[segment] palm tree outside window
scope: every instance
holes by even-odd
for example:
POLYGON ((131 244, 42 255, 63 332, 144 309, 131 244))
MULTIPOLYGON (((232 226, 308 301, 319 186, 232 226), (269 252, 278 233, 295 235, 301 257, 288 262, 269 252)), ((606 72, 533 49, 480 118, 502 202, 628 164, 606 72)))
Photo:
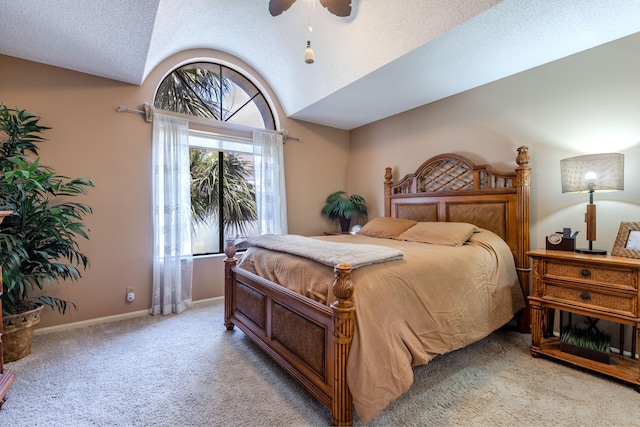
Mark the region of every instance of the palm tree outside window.
MULTIPOLYGON (((234 136, 232 132, 218 131, 214 133, 190 130, 189 134, 191 179, 192 249, 194 255, 222 253, 226 239, 233 238, 240 249, 243 241, 248 237, 258 235, 257 222, 258 217, 254 184, 254 171, 252 139, 234 136)), ((154 106, 159 109, 263 129, 275 130, 274 116, 264 95, 249 79, 237 71, 220 64, 198 62, 182 66, 169 74, 161 83, 156 93, 154 106)))

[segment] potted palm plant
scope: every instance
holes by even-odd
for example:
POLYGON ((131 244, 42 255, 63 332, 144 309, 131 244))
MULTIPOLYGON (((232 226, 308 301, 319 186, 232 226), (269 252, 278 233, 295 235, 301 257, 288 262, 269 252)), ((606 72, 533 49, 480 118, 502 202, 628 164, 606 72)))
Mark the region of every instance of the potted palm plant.
POLYGON ((42 290, 47 283, 52 284, 64 280, 76 280, 81 277, 80 269, 86 269, 89 261, 79 248, 77 241, 79 237, 88 239, 83 217, 91 212, 91 208, 85 204, 69 201, 73 197, 86 194, 93 183, 85 178, 70 179, 57 174, 52 168, 40 165, 36 144, 44 140, 40 133, 50 128, 38 125, 39 117, 25 110, 10 109, 0 105, 0 164, 0 210, 14 211, 0 225, 0 263, 2 267, 3 291, 2 297, 4 361, 16 360, 29 354, 34 327, 39 321, 41 307, 48 306, 62 314, 75 305, 67 301, 44 295, 30 296, 31 291, 42 290))
POLYGON ((348 195, 345 191, 338 191, 329 195, 326 200, 326 203, 321 212, 322 214, 327 216, 331 219, 337 219, 339 220, 342 232, 348 232, 349 230, 351 220, 354 215, 358 214, 367 215, 367 209, 365 199, 361 196, 357 194, 348 195))

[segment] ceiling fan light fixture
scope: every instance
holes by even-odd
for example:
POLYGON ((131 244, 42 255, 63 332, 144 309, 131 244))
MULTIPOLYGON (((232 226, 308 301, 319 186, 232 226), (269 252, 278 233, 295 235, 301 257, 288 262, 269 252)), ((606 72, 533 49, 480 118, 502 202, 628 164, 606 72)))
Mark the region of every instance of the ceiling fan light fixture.
POLYGON ((304 60, 305 58, 305 63, 309 64, 313 64, 315 60, 314 53, 311 47, 311 43, 310 40, 307 40, 307 45, 305 51, 304 60))

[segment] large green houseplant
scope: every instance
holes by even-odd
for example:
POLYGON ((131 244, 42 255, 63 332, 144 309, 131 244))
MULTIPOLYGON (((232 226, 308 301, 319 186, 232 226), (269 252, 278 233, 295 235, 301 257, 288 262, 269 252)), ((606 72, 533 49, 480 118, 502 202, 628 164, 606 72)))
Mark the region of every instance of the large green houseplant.
MULTIPOLYGON (((29 295, 33 291, 43 291, 45 284, 53 284, 63 280, 77 280, 88 265, 88 259, 80 250, 77 242, 78 238, 88 238, 83 218, 92 211, 86 204, 69 201, 75 196, 84 195, 93 184, 89 179, 83 178, 72 179, 59 175, 51 168, 40 164, 37 144, 45 140, 40 133, 50 128, 38 125, 39 117, 25 110, 10 109, 0 104, 0 192, 0 210, 14 211, 0 225, 0 263, 2 267, 3 290, 2 299, 5 355, 12 360, 12 339, 8 336, 19 323, 27 323, 26 319, 14 318, 41 306, 48 306, 63 314, 71 307, 76 307, 73 303, 47 295, 29 295)), ((22 357, 30 352, 30 339, 28 351, 22 357)), ((39 313, 34 323, 39 321, 39 313)))
POLYGON ((329 195, 321 212, 322 214, 327 216, 331 219, 337 219, 339 220, 342 232, 348 232, 349 230, 351 219, 358 214, 366 215, 367 213, 366 201, 363 197, 357 194, 348 195, 345 191, 338 191, 329 195))

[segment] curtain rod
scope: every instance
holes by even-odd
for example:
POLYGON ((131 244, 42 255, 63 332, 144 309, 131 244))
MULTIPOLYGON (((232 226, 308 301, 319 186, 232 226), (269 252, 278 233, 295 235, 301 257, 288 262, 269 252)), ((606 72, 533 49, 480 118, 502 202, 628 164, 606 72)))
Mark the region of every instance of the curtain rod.
MULTIPOLYGON (((218 120, 211 119, 212 122, 199 121, 188 119, 189 123, 226 130, 243 133, 252 134, 253 131, 257 131, 278 134, 283 136, 283 142, 289 139, 294 141, 303 142, 303 138, 289 136, 287 131, 285 129, 281 129, 280 131, 256 128, 232 123, 214 123, 218 120)), ((154 109, 150 104, 144 104, 144 110, 134 109, 124 106, 118 106, 115 111, 120 112, 139 113, 144 115, 147 122, 152 122, 154 109)), ((184 115, 163 110, 162 113, 167 115, 183 117, 184 115)))

